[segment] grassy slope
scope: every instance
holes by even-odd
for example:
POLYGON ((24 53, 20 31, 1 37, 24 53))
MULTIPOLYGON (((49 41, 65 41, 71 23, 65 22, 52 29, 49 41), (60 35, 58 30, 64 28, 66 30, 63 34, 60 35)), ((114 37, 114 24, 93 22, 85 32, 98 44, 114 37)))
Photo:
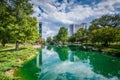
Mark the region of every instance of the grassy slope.
MULTIPOLYGON (((19 49, 21 50, 15 51, 15 50, 8 47, 4 48, 0 48, 0 80, 11 80, 15 79, 13 78, 18 79, 12 76, 14 69, 18 68, 18 67, 22 66, 23 61, 24 61, 30 58, 31 57, 35 56, 36 54, 37 56, 38 51, 31 46, 29 45, 30 46, 26 45, 28 46, 23 46, 19 49)), ((12 47, 13 49, 12 45, 9 47, 12 47)))

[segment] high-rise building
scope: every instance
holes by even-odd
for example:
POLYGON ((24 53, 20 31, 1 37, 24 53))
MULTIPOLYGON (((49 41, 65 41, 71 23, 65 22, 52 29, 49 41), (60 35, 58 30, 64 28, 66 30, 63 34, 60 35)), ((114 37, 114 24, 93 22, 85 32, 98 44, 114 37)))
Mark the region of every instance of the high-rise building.
POLYGON ((69 30, 70 28, 70 36, 71 36, 75 33, 81 28, 87 29, 87 23, 83 23, 79 24, 71 24, 69 30))
POLYGON ((40 21, 38 22, 39 26, 39 34, 42 34, 42 21, 40 21))

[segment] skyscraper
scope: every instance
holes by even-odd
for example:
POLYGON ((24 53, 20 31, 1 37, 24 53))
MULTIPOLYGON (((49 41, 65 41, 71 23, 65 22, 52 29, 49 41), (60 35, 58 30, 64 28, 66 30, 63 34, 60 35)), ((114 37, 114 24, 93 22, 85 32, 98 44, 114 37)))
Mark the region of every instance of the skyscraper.
POLYGON ((75 33, 81 28, 87 29, 87 23, 83 23, 79 24, 71 24, 69 30, 70 28, 70 36, 71 36, 75 33))
POLYGON ((42 21, 37 22, 39 23, 39 34, 42 34, 42 21))

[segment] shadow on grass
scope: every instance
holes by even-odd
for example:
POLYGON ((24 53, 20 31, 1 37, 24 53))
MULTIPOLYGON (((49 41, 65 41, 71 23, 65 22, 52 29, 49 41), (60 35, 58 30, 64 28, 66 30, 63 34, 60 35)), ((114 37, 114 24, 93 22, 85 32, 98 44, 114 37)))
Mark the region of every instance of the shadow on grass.
POLYGON ((28 48, 20 48, 19 50, 13 49, 12 49, 0 50, 0 52, 10 52, 23 50, 28 48))

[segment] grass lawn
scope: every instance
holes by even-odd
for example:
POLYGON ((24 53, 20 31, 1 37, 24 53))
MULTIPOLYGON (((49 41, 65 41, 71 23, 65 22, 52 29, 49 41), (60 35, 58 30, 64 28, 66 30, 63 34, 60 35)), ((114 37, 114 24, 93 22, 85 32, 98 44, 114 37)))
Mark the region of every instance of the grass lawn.
POLYGON ((20 79, 13 76, 14 70, 22 66, 22 65, 24 61, 29 59, 33 57, 38 54, 38 53, 37 49, 35 49, 30 45, 25 46, 21 46, 19 50, 17 52, 14 48, 14 46, 15 45, 12 44, 8 45, 4 48, 0 47, 0 80, 18 80, 20 79))
POLYGON ((104 47, 100 50, 103 50, 101 51, 109 55, 114 55, 112 56, 120 57, 120 45, 112 45, 108 47, 104 47))
POLYGON ((101 44, 97 44, 91 45, 93 44, 83 44, 86 46, 92 46, 99 49, 104 53, 110 55, 117 56, 115 57, 120 57, 120 44, 111 44, 111 45, 107 47, 103 47, 101 44))

